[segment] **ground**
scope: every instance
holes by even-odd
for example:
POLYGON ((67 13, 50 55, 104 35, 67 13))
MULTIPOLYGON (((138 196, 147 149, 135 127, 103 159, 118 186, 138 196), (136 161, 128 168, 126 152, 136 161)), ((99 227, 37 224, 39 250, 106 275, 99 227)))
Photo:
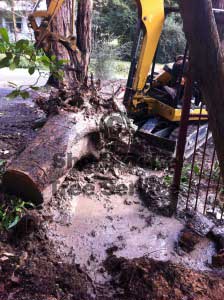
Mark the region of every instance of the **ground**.
MULTIPOLYGON (((179 234, 184 227, 185 221, 183 216, 178 219, 156 214, 156 207, 148 207, 139 193, 139 183, 146 178, 157 178, 149 188, 148 193, 164 201, 169 185, 164 178, 166 172, 163 166, 170 167, 163 156, 149 153, 147 166, 143 168, 131 155, 128 160, 117 151, 113 152, 107 147, 98 160, 91 158, 82 160, 70 173, 62 186, 51 202, 28 212, 32 219, 22 219, 19 225, 7 232, 2 230, 0 242, 0 299, 24 300, 37 299, 43 300, 82 299, 175 299, 223 299, 224 277, 223 269, 211 268, 211 257, 216 251, 214 242, 207 237, 199 236, 199 241, 192 252, 177 251, 176 247, 179 234), (94 187, 94 192, 90 192, 86 185, 94 187)), ((0 129, 1 160, 8 161, 19 154, 30 141, 34 138, 45 115, 34 103, 31 99, 25 101, 18 99, 9 102, 4 97, 8 90, 1 90, 0 111, 1 124, 0 129)), ((5 196, 1 191, 1 199, 5 200, 5 196)))

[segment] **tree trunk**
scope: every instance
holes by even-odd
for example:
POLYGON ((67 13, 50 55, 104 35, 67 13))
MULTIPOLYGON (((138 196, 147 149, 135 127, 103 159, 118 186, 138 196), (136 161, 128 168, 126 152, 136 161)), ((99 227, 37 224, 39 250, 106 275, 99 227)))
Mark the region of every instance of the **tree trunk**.
POLYGON ((90 60, 91 49, 92 29, 92 19, 93 1, 91 0, 82 0, 78 2, 78 10, 76 27, 77 33, 77 45, 81 52, 82 77, 84 80, 87 75, 88 71, 88 67, 90 60))
MULTIPOLYGON (((69 0, 65 0, 61 8, 58 12, 53 19, 51 23, 51 31, 54 33, 59 34, 64 37, 67 37, 71 35, 72 9, 71 1, 69 0)), ((53 85, 59 87, 66 83, 67 84, 71 87, 75 84, 77 84, 77 80, 76 73, 72 71, 65 70, 63 82, 58 82, 60 81, 52 76, 51 76, 48 82, 48 83, 53 85)), ((70 57, 69 53, 63 45, 58 42, 54 42, 52 46, 52 53, 50 54, 54 54, 56 55, 58 60, 62 59, 70 61, 70 57)), ((51 0, 46 0, 47 4, 48 7, 51 1, 51 0)))
MULTIPOLYGON (((99 127, 101 115, 87 118, 84 113, 75 114, 61 111, 60 114, 51 117, 34 140, 20 155, 20 156, 9 165, 3 177, 3 186, 7 192, 18 196, 27 201, 39 204, 50 200, 52 196, 57 190, 63 182, 67 174, 74 164, 84 156, 91 154, 97 156, 93 139, 91 135, 99 131, 99 127)), ((95 142, 98 140, 94 137, 95 142)))
MULTIPOLYGON (((224 46, 224 19, 222 14, 222 17, 220 21, 221 21, 218 25, 218 29, 220 38, 222 45, 223 48, 224 46)), ((224 0, 212 0, 213 8, 224 9, 224 0)))
POLYGON ((203 94, 203 96, 207 106, 209 117, 209 122, 213 135, 219 161, 222 175, 224 179, 224 83, 224 57, 221 45, 217 27, 213 12, 212 11, 212 5, 211 0, 180 0, 180 7, 184 26, 184 30, 189 44, 190 52, 194 74, 194 78, 198 81, 203 94))
MULTIPOLYGON (((82 84, 84 80, 87 75, 90 56, 91 46, 91 29, 92 7, 92 0, 80 0, 78 6, 77 27, 76 31, 78 36, 77 39, 78 48, 82 51, 81 58, 81 64, 77 69, 77 66, 73 63, 76 59, 75 54, 66 50, 66 48, 59 43, 54 43, 53 48, 53 53, 60 59, 70 60, 70 65, 65 71, 65 75, 64 80, 68 85, 70 87, 75 87, 78 85, 82 84)), ((73 17, 75 13, 73 3, 73 1, 69 0, 65 0, 61 8, 57 14, 54 18, 51 24, 51 30, 55 33, 57 33, 64 37, 68 37, 74 34, 74 19, 73 17)), ((51 0, 47 0, 47 4, 48 6, 51 0)), ((55 83, 55 79, 53 79, 54 83, 55 83)))
POLYGON ((16 20, 15 7, 15 1, 13 0, 11 0, 12 17, 13 26, 15 39, 15 42, 17 42, 18 38, 18 32, 16 20))

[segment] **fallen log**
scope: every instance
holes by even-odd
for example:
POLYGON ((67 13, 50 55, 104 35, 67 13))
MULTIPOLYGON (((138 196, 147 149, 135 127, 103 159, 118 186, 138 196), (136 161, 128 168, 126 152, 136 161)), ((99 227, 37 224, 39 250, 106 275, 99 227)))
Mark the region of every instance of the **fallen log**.
POLYGON ((62 111, 59 114, 51 117, 47 122, 33 141, 7 168, 3 178, 3 186, 6 192, 16 195, 27 201, 37 204, 50 200, 52 196, 60 186, 71 168, 75 165, 75 163, 83 157, 90 154, 96 155, 97 153, 93 139, 93 134, 99 131, 100 116, 88 117, 81 113, 75 114, 62 111))

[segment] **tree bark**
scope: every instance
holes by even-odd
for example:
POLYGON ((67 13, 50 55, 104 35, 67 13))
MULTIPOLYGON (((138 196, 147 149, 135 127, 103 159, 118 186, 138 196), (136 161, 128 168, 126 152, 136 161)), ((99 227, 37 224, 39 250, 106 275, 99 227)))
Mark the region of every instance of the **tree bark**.
POLYGON ((82 0, 78 2, 78 3, 77 24, 76 22, 77 38, 77 45, 81 52, 81 60, 82 72, 81 76, 84 81, 88 73, 88 68, 90 60, 91 49, 92 33, 92 19, 93 1, 91 0, 82 0))
MULTIPOLYGON (((76 26, 77 40, 77 45, 81 52, 81 65, 77 67, 74 63, 76 60, 75 54, 67 51, 65 47, 59 43, 53 43, 53 52, 57 57, 57 59, 62 59, 69 60, 70 64, 65 71, 64 81, 67 82, 68 86, 72 88, 78 85, 82 84, 86 77, 88 72, 88 67, 90 59, 91 45, 91 40, 92 28, 91 24, 92 20, 92 0, 80 0, 78 3, 78 9, 76 26)), ((72 0, 65 0, 61 8, 57 14, 54 18, 51 24, 51 28, 52 32, 57 33, 64 37, 68 37, 73 35, 75 26, 73 17, 75 13, 73 4, 72 0)), ((51 0, 46 0, 48 6, 51 0)), ((55 79, 53 79, 53 80, 55 84, 55 79)), ((59 83, 56 82, 57 86, 59 83)))
POLYGON ((212 11, 212 5, 211 0, 180 0, 180 7, 183 20, 185 34, 189 44, 190 52, 194 74, 194 78, 198 81, 203 94, 204 100, 206 104, 209 116, 209 123, 212 131, 215 144, 220 165, 221 174, 224 179, 224 83, 224 56, 214 15, 212 11))
MULTIPOLYGON (((67 37, 72 34, 71 33, 72 9, 71 1, 69 0, 65 0, 61 8, 58 12, 53 19, 51 23, 51 31, 54 33, 60 34, 62 36, 67 37)), ((77 73, 66 70, 65 69, 63 82, 58 82, 60 81, 52 76, 51 76, 48 82, 48 83, 58 87, 60 87, 65 83, 67 83, 70 87, 77 83, 77 79, 76 74, 77 73)), ((52 45, 52 51, 51 55, 54 54, 56 55, 58 60, 64 59, 70 61, 70 57, 69 53, 63 45, 58 42, 54 42, 52 45)), ((46 0, 47 4, 48 7, 51 1, 51 0, 46 0)), ((74 66, 69 66, 72 67, 74 66)))
MULTIPOLYGON (((3 186, 7 192, 18 196, 27 201, 39 204, 50 200, 52 196, 60 186, 69 171, 75 164, 79 160, 84 156, 91 154, 96 156, 97 152, 93 140, 92 135, 98 132, 101 116, 87 117, 81 113, 78 114, 63 112, 50 118, 34 140, 20 155, 20 156, 9 165, 3 177, 3 186)), ((97 140, 95 136, 94 140, 97 140)))
MULTIPOLYGON (((219 17, 218 15, 217 18, 218 23, 217 26, 218 24, 218 29, 221 42, 223 48, 224 46, 224 14, 223 14, 219 17)), ((213 8, 224 9, 224 0, 212 0, 213 8)))

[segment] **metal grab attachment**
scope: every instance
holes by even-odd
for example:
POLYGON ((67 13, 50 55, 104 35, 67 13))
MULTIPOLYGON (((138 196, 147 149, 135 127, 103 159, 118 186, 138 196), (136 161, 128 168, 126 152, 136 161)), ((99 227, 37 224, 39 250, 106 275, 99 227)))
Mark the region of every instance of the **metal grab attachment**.
MULTIPOLYGON (((59 42, 66 48, 68 52, 71 52, 75 54, 76 59, 74 63, 78 69, 81 62, 81 53, 77 46, 77 38, 74 36, 64 37, 57 33, 52 32, 50 28, 54 18, 57 14, 63 4, 64 0, 51 0, 50 4, 47 11, 37 11, 38 6, 39 2, 35 5, 32 13, 28 17, 29 22, 29 26, 33 29, 36 41, 36 48, 42 48, 47 55, 51 55, 52 43, 59 42), (41 18, 41 22, 39 26, 37 23, 36 18, 41 18)), ((72 15, 72 21, 74 18, 74 11, 72 15)), ((73 0, 73 4, 72 8, 74 8, 74 0, 73 0)))

